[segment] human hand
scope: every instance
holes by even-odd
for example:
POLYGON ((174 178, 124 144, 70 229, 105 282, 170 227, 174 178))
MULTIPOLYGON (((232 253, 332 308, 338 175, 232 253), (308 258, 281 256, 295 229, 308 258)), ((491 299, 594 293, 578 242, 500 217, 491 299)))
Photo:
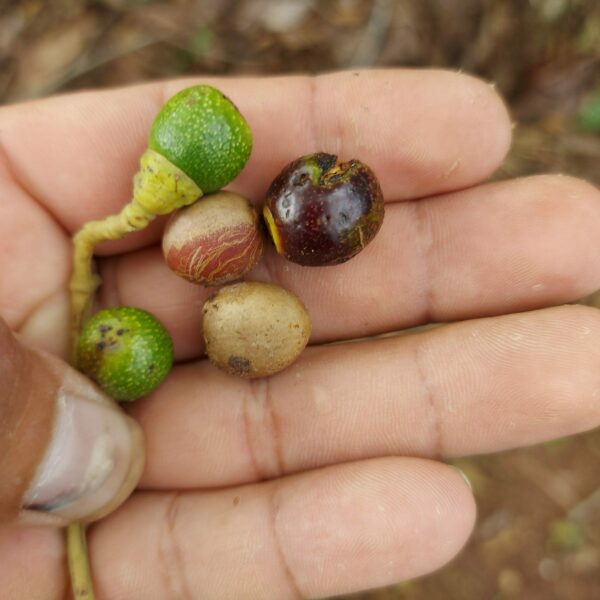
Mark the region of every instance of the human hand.
MULTIPOLYGON (((220 87, 237 104, 254 131, 255 147, 249 164, 231 188, 259 202, 272 178, 293 157, 320 150, 365 161, 378 174, 388 205, 381 233, 358 258, 334 268, 300 268, 269 252, 250 278, 278 283, 301 296, 313 318, 312 344, 294 365, 268 380, 245 381, 226 376, 202 359, 201 307, 209 292, 178 279, 164 265, 158 244, 164 219, 128 239, 101 246, 99 306, 132 305, 152 311, 172 333, 179 364, 155 394, 129 408, 146 435, 147 462, 138 490, 120 509, 88 530, 92 566, 99 598, 261 598, 324 597, 384 585, 432 571, 451 559, 468 539, 475 517, 474 496, 459 473, 439 459, 503 450, 585 430, 600 424, 600 318, 597 310, 580 306, 550 307, 577 299, 600 287, 600 193, 589 184, 559 175, 481 184, 500 164, 509 146, 511 126, 504 107, 490 86, 462 75, 433 71, 380 71, 303 78, 202 80, 220 87), (383 333, 435 321, 463 321, 419 334, 335 345, 321 344, 383 333)), ((0 228, 0 316, 30 344, 63 357, 67 347, 70 237, 84 222, 116 212, 130 198, 131 182, 152 120, 163 101, 190 82, 179 81, 61 97, 0 110, 1 173, 0 228)), ((11 409, 27 398, 21 417, 2 421, 0 475, 26 480, 46 444, 41 415, 50 423, 59 383, 67 372, 66 397, 77 408, 87 394, 99 406, 103 400, 61 362, 26 350, 4 328, 0 337, 0 405, 11 409)), ((67 594, 62 535, 57 529, 20 526, 0 529, 0 588, 8 598, 57 599, 67 594)), ((135 472, 125 425, 110 413, 114 431, 121 431, 120 474, 135 472)), ((94 438, 81 433, 77 454, 63 453, 83 471, 94 438)))

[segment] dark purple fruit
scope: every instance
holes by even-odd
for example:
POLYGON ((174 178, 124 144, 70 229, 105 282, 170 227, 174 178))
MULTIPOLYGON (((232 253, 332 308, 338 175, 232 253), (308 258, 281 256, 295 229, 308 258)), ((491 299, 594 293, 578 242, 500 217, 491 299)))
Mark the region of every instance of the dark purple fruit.
POLYGON ((337 164, 337 156, 324 153, 317 153, 302 157, 292 162, 278 175, 269 188, 263 214, 268 229, 278 252, 289 260, 305 266, 322 266, 343 263, 359 253, 375 236, 382 224, 384 215, 384 201, 380 186, 374 174, 369 167, 357 160, 337 164))

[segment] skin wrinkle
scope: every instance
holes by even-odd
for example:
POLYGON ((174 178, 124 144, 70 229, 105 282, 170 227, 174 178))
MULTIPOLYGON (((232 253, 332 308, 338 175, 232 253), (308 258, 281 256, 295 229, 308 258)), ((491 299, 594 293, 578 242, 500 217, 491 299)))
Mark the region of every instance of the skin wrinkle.
POLYGON ((461 159, 457 157, 452 163, 447 170, 440 175, 440 179, 449 179, 459 168, 461 164, 461 159))
POLYGON ((417 373, 419 377, 420 386, 423 391, 423 397, 430 410, 432 427, 432 434, 431 449, 427 456, 436 459, 440 459, 446 455, 445 444, 443 434, 442 420, 437 399, 432 383, 431 371, 427 363, 427 348, 429 337, 425 334, 417 335, 415 337, 414 351, 413 355, 417 373))
POLYGON ((422 279, 421 283, 422 295, 422 314, 421 318, 417 320, 417 324, 426 324, 431 323, 434 319, 434 292, 431 255, 435 245, 434 241, 433 230, 430 213, 427 209, 427 205, 425 201, 413 201, 409 203, 414 207, 413 213, 415 222, 416 222, 418 255, 421 260, 421 265, 422 279))
POLYGON ((165 598, 171 598, 179 600, 192 600, 196 597, 192 594, 186 565, 176 531, 178 523, 179 507, 181 492, 177 491, 165 499, 166 508, 159 523, 157 547, 159 551, 160 565, 167 565, 160 569, 166 592, 165 598))
POLYGON ((284 547, 278 525, 281 505, 280 490, 279 485, 274 485, 266 492, 267 508, 271 532, 271 536, 282 573, 290 591, 290 600, 301 600, 310 596, 303 593, 298 580, 292 569, 284 551, 284 547))
POLYGON ((268 416, 268 420, 270 424, 270 429, 273 441, 273 446, 277 467, 277 476, 279 477, 287 471, 283 455, 281 441, 282 440, 280 419, 277 413, 274 398, 272 392, 272 377, 267 377, 263 379, 264 391, 268 416))
POLYGON ((255 472, 257 481, 266 480, 281 477, 286 471, 281 448, 279 419, 274 408, 271 386, 271 377, 248 380, 248 393, 243 397, 244 428, 250 455, 255 472), (258 413, 260 417, 258 424, 253 416, 258 413), (252 410, 253 405, 259 410, 252 410))
POLYGON ((250 411, 250 403, 253 399, 251 394, 243 394, 242 403, 243 428, 247 447, 254 474, 254 480, 258 481, 262 479, 261 470, 259 467, 255 447, 255 442, 253 442, 253 438, 250 411))

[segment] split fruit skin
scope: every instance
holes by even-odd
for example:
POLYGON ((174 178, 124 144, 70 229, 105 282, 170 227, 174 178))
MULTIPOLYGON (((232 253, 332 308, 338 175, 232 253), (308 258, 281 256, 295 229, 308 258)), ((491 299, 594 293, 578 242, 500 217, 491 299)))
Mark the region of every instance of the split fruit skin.
POLYGON ((337 156, 324 153, 316 153, 299 158, 287 165, 272 183, 268 191, 263 213, 264 219, 277 251, 290 261, 306 266, 325 266, 343 263, 362 251, 373 239, 381 227, 384 216, 384 201, 381 188, 373 171, 362 162, 355 160, 337 164, 337 156))
POLYGON ((171 337, 161 323, 151 314, 141 309, 130 307, 119 307, 99 311, 85 323, 78 341, 78 369, 98 383, 100 387, 114 399, 121 402, 135 400, 150 393, 162 382, 169 372, 173 363, 173 345, 171 337))
POLYGON ((302 302, 291 292, 276 285, 257 282, 242 282, 223 287, 206 301, 203 310, 203 333, 208 357, 215 365, 231 374, 245 378, 254 378, 272 375, 284 369, 294 362, 308 343, 311 331, 310 317, 302 302))
POLYGON ((176 274, 191 282, 209 286, 219 285, 239 279, 256 265, 262 254, 263 248, 263 239, 258 215, 255 209, 247 199, 236 193, 222 191, 203 197, 192 205, 178 210, 171 218, 165 229, 162 242, 163 253, 167 265, 176 274))
POLYGON ((252 135, 249 125, 231 100, 214 87, 207 85, 197 85, 182 90, 167 101, 161 109, 152 125, 149 138, 149 148, 167 159, 195 182, 204 194, 216 191, 226 185, 237 176, 247 162, 252 149, 252 135))

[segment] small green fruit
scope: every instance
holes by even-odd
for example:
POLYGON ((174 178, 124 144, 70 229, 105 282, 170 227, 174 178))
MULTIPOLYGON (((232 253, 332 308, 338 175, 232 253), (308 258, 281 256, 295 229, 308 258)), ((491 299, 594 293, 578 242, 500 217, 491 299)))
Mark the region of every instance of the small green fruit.
POLYGON ((249 158, 252 147, 252 135, 249 126, 235 105, 220 91, 208 85, 198 85, 183 90, 167 101, 158 114, 152 126, 149 139, 149 148, 163 156, 180 169, 197 184, 204 194, 219 190, 237 176, 249 158))
POLYGON ((131 401, 146 395, 155 389, 164 379, 170 370, 173 362, 173 344, 170 336, 163 326, 156 318, 146 311, 131 307, 119 307, 100 311, 85 323, 78 342, 78 369, 97 382, 111 397, 118 401, 131 401))

